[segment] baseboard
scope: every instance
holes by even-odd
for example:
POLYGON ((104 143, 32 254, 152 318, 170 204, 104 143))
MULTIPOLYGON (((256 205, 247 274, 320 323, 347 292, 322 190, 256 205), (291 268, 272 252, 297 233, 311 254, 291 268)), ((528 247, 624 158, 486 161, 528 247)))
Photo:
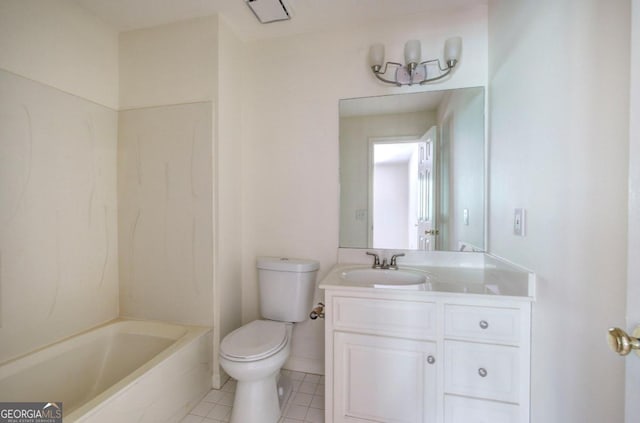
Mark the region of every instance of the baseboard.
POLYGON ((289 370, 315 374, 324 375, 324 361, 320 359, 314 359, 302 357, 291 356, 287 361, 283 367, 284 368, 289 370))

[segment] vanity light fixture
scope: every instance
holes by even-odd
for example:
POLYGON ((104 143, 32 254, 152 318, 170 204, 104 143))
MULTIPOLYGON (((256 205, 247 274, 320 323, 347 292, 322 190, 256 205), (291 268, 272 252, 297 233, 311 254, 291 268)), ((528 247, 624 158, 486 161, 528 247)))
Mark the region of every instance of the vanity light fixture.
POLYGON ((384 62, 384 44, 375 44, 370 47, 369 54, 369 64, 374 75, 383 82, 400 86, 418 84, 422 85, 443 79, 452 72, 460 58, 462 47, 462 37, 451 37, 445 41, 444 56, 446 67, 442 67, 440 59, 421 61, 421 44, 419 40, 411 40, 406 42, 404 46, 405 64, 394 62, 384 62), (432 77, 431 73, 435 73, 432 77))

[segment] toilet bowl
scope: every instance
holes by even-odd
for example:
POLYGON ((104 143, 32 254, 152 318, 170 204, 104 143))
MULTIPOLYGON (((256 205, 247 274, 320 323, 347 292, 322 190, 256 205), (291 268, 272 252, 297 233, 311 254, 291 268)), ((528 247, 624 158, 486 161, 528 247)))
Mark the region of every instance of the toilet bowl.
POLYGON ((221 343, 219 355, 221 367, 232 377, 237 380, 236 391, 230 423, 277 423, 281 414, 277 383, 280 370, 290 355, 293 323, 305 320, 311 307, 315 285, 315 278, 319 263, 311 260, 267 257, 260 257, 257 261, 261 310, 264 320, 255 320, 237 329, 225 336, 221 343))
POLYGON ((231 420, 232 423, 246 422, 265 423, 277 422, 280 416, 280 410, 277 386, 277 378, 280 370, 290 355, 292 324, 280 322, 261 320, 256 320, 230 333, 224 339, 220 348, 220 364, 230 376, 237 380, 237 384, 231 420))

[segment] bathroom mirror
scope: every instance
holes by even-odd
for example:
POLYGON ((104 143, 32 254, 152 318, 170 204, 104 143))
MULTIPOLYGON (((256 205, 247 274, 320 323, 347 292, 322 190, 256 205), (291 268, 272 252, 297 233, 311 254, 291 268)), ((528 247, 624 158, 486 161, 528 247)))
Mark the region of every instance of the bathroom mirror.
POLYGON ((340 124, 340 248, 363 248, 468 251, 483 251, 485 247, 485 114, 484 87, 469 88, 340 100, 339 108, 340 124))

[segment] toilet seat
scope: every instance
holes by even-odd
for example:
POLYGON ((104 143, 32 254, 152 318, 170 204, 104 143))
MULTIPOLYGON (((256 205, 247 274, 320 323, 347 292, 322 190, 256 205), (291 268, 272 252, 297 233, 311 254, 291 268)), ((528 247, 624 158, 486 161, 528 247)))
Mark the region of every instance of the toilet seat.
POLYGON ((286 324, 282 322, 263 320, 255 320, 235 330, 224 337, 220 347, 220 355, 229 360, 247 362, 260 360, 273 355, 282 350, 288 341, 287 336, 286 324))

